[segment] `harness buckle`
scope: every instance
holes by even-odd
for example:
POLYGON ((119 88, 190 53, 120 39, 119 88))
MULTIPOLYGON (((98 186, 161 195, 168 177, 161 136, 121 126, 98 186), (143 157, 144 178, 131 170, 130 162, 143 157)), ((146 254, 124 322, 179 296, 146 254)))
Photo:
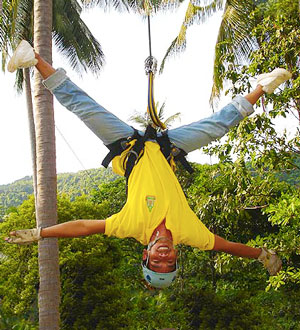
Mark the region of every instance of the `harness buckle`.
POLYGON ((171 145, 171 152, 174 157, 175 157, 181 153, 179 152, 181 152, 179 148, 178 148, 173 145, 171 145))
POLYGON ((122 149, 124 150, 127 149, 129 143, 128 142, 126 142, 130 140, 128 138, 127 140, 127 141, 123 141, 122 140, 120 144, 122 149))
MULTIPOLYGON (((129 154, 133 154, 136 158, 135 161, 135 165, 137 162, 139 157, 138 153, 134 150, 131 149, 129 152, 129 154)), ((129 158, 129 155, 128 156, 129 158)))

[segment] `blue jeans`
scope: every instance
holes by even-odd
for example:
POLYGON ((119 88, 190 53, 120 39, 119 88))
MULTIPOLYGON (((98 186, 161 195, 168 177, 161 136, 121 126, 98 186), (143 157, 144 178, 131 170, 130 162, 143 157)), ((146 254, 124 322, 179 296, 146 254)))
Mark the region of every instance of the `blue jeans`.
MULTIPOLYGON (((48 88, 62 105, 75 114, 102 140, 106 146, 122 138, 126 138, 132 136, 134 131, 132 127, 124 122, 101 106, 70 80, 63 69, 59 69, 42 83, 48 88)), ((253 107, 246 99, 241 96, 237 96, 233 101, 218 112, 213 114, 209 117, 168 131, 169 140, 187 153, 200 148, 221 137, 227 133, 230 128, 236 125, 245 117, 254 112, 253 107)), ((139 132, 142 136, 144 132, 139 132)))

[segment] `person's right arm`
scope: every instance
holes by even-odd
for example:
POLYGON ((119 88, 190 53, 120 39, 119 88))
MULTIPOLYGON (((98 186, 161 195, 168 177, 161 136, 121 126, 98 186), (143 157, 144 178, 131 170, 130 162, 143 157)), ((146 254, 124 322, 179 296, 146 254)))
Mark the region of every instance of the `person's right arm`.
POLYGON ((22 244, 27 244, 38 241, 43 238, 48 238, 52 237, 59 238, 72 238, 91 235, 105 232, 105 220, 77 220, 75 221, 71 221, 49 227, 45 228, 39 228, 19 230, 14 231, 10 232, 9 237, 4 238, 7 243, 22 244))
POLYGON ((45 228, 41 229, 41 238, 52 237, 75 237, 86 236, 99 233, 105 233, 105 220, 74 220, 76 221, 71 221, 60 224, 45 228))

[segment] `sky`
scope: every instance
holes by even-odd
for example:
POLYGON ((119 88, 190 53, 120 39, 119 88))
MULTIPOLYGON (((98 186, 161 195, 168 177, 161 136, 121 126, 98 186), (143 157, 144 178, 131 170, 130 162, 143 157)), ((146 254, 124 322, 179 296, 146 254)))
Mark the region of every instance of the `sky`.
MULTIPOLYGON (((100 104, 126 122, 134 111, 142 112, 146 111, 148 82, 144 69, 144 60, 149 56, 147 21, 134 14, 121 14, 114 11, 105 11, 95 8, 82 14, 83 19, 102 46, 107 60, 98 79, 88 73, 84 73, 80 76, 70 68, 66 59, 53 48, 53 66, 65 68, 69 77, 100 104)), ((187 47, 186 51, 168 60, 163 75, 156 75, 154 83, 154 99, 161 104, 166 101, 166 117, 181 112, 181 120, 174 123, 173 128, 212 115, 212 110, 208 104, 212 85, 214 50, 221 14, 217 13, 204 24, 190 27, 187 34, 187 47)), ((32 174, 32 166, 25 95, 18 95, 14 87, 15 74, 0 72, 1 105, 0 112, 0 132, 1 150, 0 184, 7 184, 32 174)), ((98 138, 75 116, 55 101, 54 105, 55 111, 57 162, 57 173, 72 172, 99 167, 108 150, 98 138)), ((160 64, 172 41, 177 35, 184 17, 186 7, 184 3, 178 10, 168 13, 160 13, 151 18, 152 52, 160 64)), ((209 163, 213 160, 199 150, 189 153, 188 160, 203 163, 209 163)), ((223 97, 219 104, 219 109, 230 101, 229 97, 223 97)), ((292 129, 294 121, 283 124, 285 128, 292 129)))

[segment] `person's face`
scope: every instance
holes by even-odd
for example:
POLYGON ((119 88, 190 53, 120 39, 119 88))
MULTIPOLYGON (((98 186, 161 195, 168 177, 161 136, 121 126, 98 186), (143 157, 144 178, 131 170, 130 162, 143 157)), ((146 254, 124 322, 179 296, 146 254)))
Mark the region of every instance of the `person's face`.
POLYGON ((144 249, 143 254, 143 260, 146 261, 149 253, 149 257, 147 267, 151 270, 155 272, 164 273, 168 273, 174 271, 176 267, 177 254, 177 250, 173 247, 173 242, 168 239, 160 239, 151 247, 150 251, 144 249))

